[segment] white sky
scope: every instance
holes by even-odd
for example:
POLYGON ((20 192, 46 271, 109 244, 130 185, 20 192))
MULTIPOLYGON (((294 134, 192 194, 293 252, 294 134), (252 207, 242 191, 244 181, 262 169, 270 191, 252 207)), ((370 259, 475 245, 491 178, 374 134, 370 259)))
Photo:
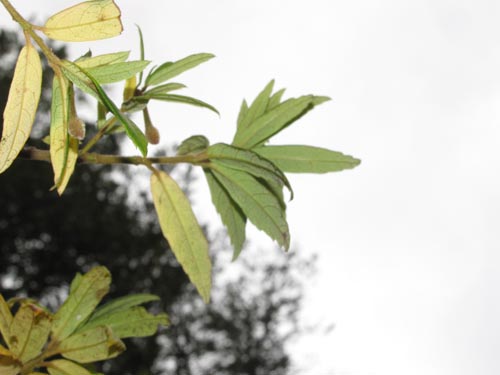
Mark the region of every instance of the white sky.
MULTIPOLYGON (((500 140, 500 2, 485 0, 398 0, 307 0, 139 1, 118 0, 126 29, 121 37, 108 41, 75 45, 74 56, 97 44, 96 52, 123 49, 138 49, 134 22, 142 26, 147 46, 147 57, 156 63, 177 59, 196 52, 213 52, 218 58, 187 74, 181 80, 191 88, 185 93, 208 101, 222 112, 221 120, 206 110, 168 105, 168 113, 156 106, 152 113, 167 142, 178 142, 194 133, 207 135, 212 142, 231 140, 241 99, 252 99, 272 77, 290 96, 311 93, 331 96, 334 100, 321 106, 279 137, 278 142, 311 144, 349 153, 363 159, 362 165, 353 171, 321 176, 290 176, 296 193, 288 214, 295 249, 320 254, 320 272, 309 290, 306 315, 309 322, 335 323, 336 328, 327 335, 305 339, 293 349, 299 365, 309 375, 495 375, 500 373, 500 240, 497 228, 500 218, 499 144, 500 140)), ((40 0, 36 2, 13 1, 24 14, 48 14, 73 2, 40 0)), ((197 207, 202 220, 213 220, 215 216, 199 203, 197 207)), ((206 188, 200 184, 197 203, 208 199, 206 188)), ((0 18, 2 25, 10 21, 2 11, 0 18)), ((255 230, 249 237, 265 241, 255 230)))

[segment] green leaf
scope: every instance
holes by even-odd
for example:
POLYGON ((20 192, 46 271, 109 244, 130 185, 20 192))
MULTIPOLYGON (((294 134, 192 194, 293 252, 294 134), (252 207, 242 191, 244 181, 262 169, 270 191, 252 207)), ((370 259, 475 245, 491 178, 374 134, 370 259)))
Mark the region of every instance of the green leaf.
POLYGON ((22 48, 16 63, 14 74, 11 84, 8 97, 3 116, 3 130, 0 142, 0 173, 6 170, 16 158, 28 139, 34 122, 41 92, 42 76, 42 67, 40 58, 36 49, 29 43, 22 48))
POLYGON ((13 319, 10 328, 10 335, 9 339, 11 352, 23 362, 27 362, 37 356, 47 341, 50 332, 51 324, 51 317, 47 312, 29 304, 25 304, 20 307, 13 319))
POLYGON ((113 313, 119 312, 144 303, 159 300, 159 297, 154 295, 148 294, 135 294, 118 298, 111 301, 95 310, 88 322, 89 323, 101 317, 109 315, 113 313))
POLYGON ((50 361, 47 365, 47 369, 50 375, 91 375, 93 374, 83 367, 73 362, 67 360, 61 359, 50 361))
POLYGON ((80 3, 64 10, 54 15, 47 20, 42 30, 48 37, 53 39, 70 42, 90 41, 114 37, 120 34, 123 29, 120 18, 121 15, 120 10, 113 0, 93 0, 80 3))
MULTIPOLYGON (((143 34, 141 29, 137 24, 136 26, 139 34, 140 48, 140 60, 145 60, 145 51, 143 34)), ((139 81, 137 85, 137 86, 141 85, 143 77, 143 71, 141 71, 139 77, 139 81)))
POLYGON ((105 65, 114 64, 124 62, 127 60, 130 54, 130 51, 122 51, 119 52, 104 54, 92 57, 89 57, 77 60, 75 63, 82 68, 86 69, 93 68, 105 65))
POLYGON ((90 321, 82 327, 82 332, 100 326, 106 326, 110 328, 116 338, 141 337, 152 336, 157 330, 159 325, 167 326, 170 323, 166 314, 152 315, 144 307, 135 306, 124 310, 115 311, 90 321))
POLYGON ((82 274, 80 273, 76 273, 70 285, 69 295, 70 294, 72 294, 78 287, 83 278, 82 274))
POLYGON ((270 97, 269 102, 267 107, 267 111, 269 111, 279 105, 281 102, 282 97, 285 91, 285 89, 282 89, 278 91, 270 97))
POLYGON ((170 79, 211 59, 216 56, 212 55, 214 54, 204 53, 197 54, 191 55, 175 62, 168 62, 163 64, 156 69, 150 73, 146 80, 146 86, 151 86, 159 84, 164 82, 170 79))
POLYGON ((286 249, 289 249, 290 238, 288 226, 283 207, 283 203, 279 199, 269 188, 254 177, 247 173, 212 163, 210 166, 215 177, 225 189, 231 197, 239 206, 243 212, 256 227, 262 230, 286 249))
POLYGON ((134 76, 138 73, 143 71, 147 66, 151 62, 147 61, 126 61, 112 64, 99 66, 87 69, 86 70, 91 76, 101 84, 106 84, 118 82, 122 81, 134 76))
POLYGON ((180 145, 177 150, 177 155, 195 154, 206 150, 209 145, 209 140, 205 136, 201 135, 196 135, 188 138, 183 141, 180 145))
POLYGON ((110 327, 100 326, 92 329, 86 330, 71 336, 62 341, 58 346, 59 352, 63 357, 81 363, 89 363, 103 360, 113 358, 125 350, 125 346, 122 341, 115 337, 110 327))
POLYGON ((246 128, 255 121, 255 119, 263 115, 266 111, 269 101, 274 85, 274 80, 271 80, 261 93, 257 97, 251 105, 246 112, 245 116, 242 117, 241 122, 239 122, 238 130, 246 128))
POLYGON ((246 217, 239 206, 231 197, 225 189, 214 176, 212 171, 208 168, 204 168, 205 174, 210 191, 213 203, 220 216, 223 223, 227 229, 228 234, 234 249, 233 256, 234 261, 242 251, 245 238, 246 217))
POLYGON ((159 85, 147 90, 143 95, 148 96, 158 94, 162 94, 181 89, 186 88, 186 86, 180 83, 166 83, 168 84, 159 85))
POLYGON ((248 111, 248 105, 246 101, 247 100, 243 100, 241 106, 240 105, 240 110, 237 121, 237 128, 240 128, 243 120, 245 118, 248 111))
POLYGON ((155 209, 156 209, 162 231, 169 243, 177 259, 204 300, 207 304, 210 298, 211 280, 211 263, 208 252, 208 243, 201 229, 193 212, 189 201, 181 189, 173 179, 165 173, 161 171, 156 171, 151 177, 151 187, 155 209))
POLYGON ((52 338, 61 341, 69 336, 89 317, 103 297, 108 293, 111 280, 111 276, 108 270, 104 267, 95 267, 81 277, 80 281, 71 284, 74 288, 72 292, 54 317, 52 332, 52 338))
POLYGON ((348 155, 322 148, 309 146, 297 145, 286 145, 284 146, 265 146, 253 149, 255 152, 270 160, 278 166, 282 171, 293 173, 323 173, 339 171, 353 168, 359 165, 361 161, 348 155))
POLYGON ((0 333, 3 337, 8 346, 9 344, 10 331, 9 328, 13 319, 13 317, 9 307, 1 294, 0 295, 0 333))
POLYGON ((141 96, 135 97, 135 99, 151 99, 169 102, 182 103, 200 107, 206 108, 218 114, 219 114, 218 110, 214 107, 207 103, 197 99, 190 97, 181 95, 171 94, 162 94, 156 93, 158 94, 152 94, 141 96))
POLYGON ((62 60, 60 67, 62 72, 67 79, 72 82, 81 90, 86 93, 91 95, 99 101, 102 101, 97 91, 95 86, 92 82, 87 75, 84 74, 80 67, 76 64, 66 60, 62 60))
POLYGON ((233 140, 233 145, 243 148, 252 148, 261 144, 301 117, 315 106, 328 99, 325 97, 317 97, 309 95, 297 98, 289 99, 275 107, 270 111, 259 117, 248 126, 239 128, 233 140))

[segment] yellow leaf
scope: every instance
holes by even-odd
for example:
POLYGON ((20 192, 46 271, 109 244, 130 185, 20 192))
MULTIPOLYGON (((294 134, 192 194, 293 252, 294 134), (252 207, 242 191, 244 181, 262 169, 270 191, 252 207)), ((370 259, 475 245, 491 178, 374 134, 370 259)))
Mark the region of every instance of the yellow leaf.
POLYGON ((208 243, 201 229, 193 212, 189 201, 182 190, 170 176, 161 171, 156 171, 151 177, 151 187, 155 209, 156 209, 162 231, 169 243, 177 259, 204 300, 208 302, 210 297, 211 281, 211 262, 208 253, 208 243))
POLYGON ((110 38, 119 35, 123 29, 120 18, 121 14, 120 10, 113 0, 94 0, 81 3, 66 9, 54 15, 48 19, 42 31, 49 37, 53 39, 70 42, 89 41, 110 38))
POLYGON ((6 350, 0 344, 0 374, 5 375, 18 375, 22 366, 20 362, 15 358, 13 354, 6 350))
POLYGON ((73 362, 61 359, 55 360, 48 363, 47 367, 49 374, 54 375, 91 375, 91 372, 90 372, 81 366, 73 362))
POLYGON ((33 124, 41 92, 42 74, 42 68, 40 58, 35 48, 29 42, 21 51, 16 64, 14 75, 11 85, 7 102, 4 113, 4 121, 3 132, 0 144, 0 174, 10 166, 24 146, 29 137, 33 124))
POLYGON ((9 308, 2 295, 0 293, 0 333, 3 337, 5 342, 8 343, 9 335, 10 337, 10 332, 9 328, 13 318, 12 314, 9 308))

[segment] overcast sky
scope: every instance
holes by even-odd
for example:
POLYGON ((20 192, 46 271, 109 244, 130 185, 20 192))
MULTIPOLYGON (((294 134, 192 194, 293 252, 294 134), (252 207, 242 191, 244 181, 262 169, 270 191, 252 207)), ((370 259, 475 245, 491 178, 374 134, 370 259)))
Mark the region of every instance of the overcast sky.
MULTIPOLYGON (((320 106, 277 139, 276 143, 298 143, 322 146, 360 157, 363 165, 353 171, 321 176, 290 176, 296 195, 288 210, 294 249, 320 255, 320 271, 309 290, 305 315, 309 322, 335 322, 335 328, 327 335, 309 337, 293 347, 297 362, 307 375, 496 375, 500 373, 500 181, 499 177, 500 153, 500 2, 484 0, 351 0, 287 0, 147 1, 117 0, 123 12, 125 33, 112 41, 76 44, 72 51, 76 57, 92 45, 96 52, 137 48, 136 23, 143 27, 148 57, 156 64, 198 52, 213 52, 218 58, 183 76, 191 95, 207 100, 221 111, 221 119, 207 111, 178 106, 154 107, 152 114, 163 131, 165 143, 178 142, 192 134, 204 134, 213 142, 231 140, 241 99, 252 99, 272 77, 279 87, 288 87, 288 95, 315 94, 332 96, 333 101, 320 106)), ((75 2, 42 0, 34 2, 13 1, 24 14, 48 14, 75 2)), ((213 211, 198 203, 197 214, 203 220, 213 220, 213 211)), ((208 199, 207 188, 200 184, 196 202, 208 199)), ((249 233, 256 242, 269 243, 255 231, 249 233)), ((11 23, 3 11, 0 24, 11 23)))

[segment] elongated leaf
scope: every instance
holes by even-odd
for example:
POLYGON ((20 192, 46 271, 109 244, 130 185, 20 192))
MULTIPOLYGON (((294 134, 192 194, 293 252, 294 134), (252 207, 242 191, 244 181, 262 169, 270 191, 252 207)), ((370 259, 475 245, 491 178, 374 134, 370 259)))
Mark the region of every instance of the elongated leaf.
POLYGON ((10 166, 24 146, 30 135, 39 101, 41 91, 42 75, 42 68, 40 58, 35 48, 29 42, 20 52, 16 65, 4 113, 3 133, 0 143, 0 174, 10 166))
POLYGON ((62 60, 61 70, 67 79, 73 83, 81 90, 86 93, 91 95, 99 101, 102 101, 94 85, 90 79, 85 75, 79 66, 71 62, 66 60, 62 60))
POLYGON ((202 135, 196 135, 188 138, 181 143, 177 150, 177 155, 184 155, 202 152, 209 146, 209 142, 207 138, 202 135))
POLYGON ((14 354, 10 352, 2 346, 0 344, 0 374, 5 375, 19 375, 22 365, 22 364, 19 360, 15 358, 14 354))
POLYGON ((258 228, 262 230, 279 243, 284 249, 289 249, 290 238, 288 226, 282 204, 275 194, 264 185, 248 173, 212 164, 211 168, 215 177, 225 189, 231 197, 238 205, 251 222, 258 228))
POLYGON ((99 317, 90 321, 82 328, 82 332, 100 326, 106 326, 110 328, 116 338, 139 337, 144 337, 153 335, 157 330, 159 325, 167 326, 170 323, 166 314, 152 315, 144 307, 135 306, 127 309, 116 311, 99 317))
POLYGON ((278 91, 270 97, 267 108, 267 111, 269 111, 279 105, 281 102, 282 97, 285 91, 285 89, 282 89, 278 91))
POLYGON ((248 111, 248 105, 246 101, 247 100, 243 100, 241 105, 240 108, 239 114, 237 120, 237 128, 240 128, 243 120, 245 118, 248 111))
POLYGON ((45 311, 32 308, 28 303, 20 307, 15 316, 10 327, 10 350, 23 362, 28 361, 38 355, 45 344, 49 335, 51 326, 51 318, 45 311))
POLYGON ((214 107, 207 103, 197 99, 191 97, 173 94, 152 94, 136 97, 136 99, 144 98, 157 100, 169 102, 182 103, 200 107, 206 108, 218 114, 219 114, 218 110, 214 107))
POLYGON ((170 79, 211 59, 216 56, 212 55, 214 54, 204 53, 197 54, 191 55, 175 62, 168 62, 162 65, 149 74, 146 80, 146 85, 151 86, 159 84, 164 82, 170 79))
POLYGON ((62 341, 74 332, 91 314, 97 305, 108 292, 111 280, 111 276, 108 270, 104 267, 95 267, 81 277, 80 281, 75 284, 72 292, 54 317, 52 332, 52 338, 62 341))
POLYGON ((247 127, 255 121, 255 119, 261 116, 266 112, 270 97, 272 93, 274 85, 274 80, 272 80, 257 97, 248 109, 243 117, 239 123, 238 132, 240 128, 243 129, 247 127))
POLYGON ((295 173, 323 173, 339 171, 356 167, 360 164, 360 160, 344 154, 326 149, 317 147, 297 145, 285 145, 283 146, 265 146, 254 149, 255 152, 274 162, 279 168, 286 172, 295 173))
POLYGON ((128 58, 130 54, 130 51, 123 51, 119 52, 104 54, 92 57, 89 57, 75 61, 76 64, 82 68, 86 69, 93 68, 100 66, 125 62, 128 58))
POLYGON ((186 88, 186 86, 180 83, 176 83, 172 82, 173 83, 169 83, 153 87, 153 88, 147 90, 143 95, 148 96, 158 94, 164 94, 173 91, 181 89, 186 88))
POLYGON ((123 29, 120 18, 121 15, 120 10, 113 0, 94 0, 81 3, 66 9, 50 17, 45 24, 43 31, 48 37, 53 39, 70 42, 89 41, 110 38, 119 35, 123 29))
POLYGON ((101 84, 107 84, 122 81, 134 76, 138 73, 144 70, 150 62, 148 61, 126 61, 112 64, 99 66, 88 69, 87 70, 88 73, 101 84))
POLYGON ((73 360, 82 363, 90 363, 115 357, 125 350, 125 346, 122 341, 115 337, 110 327, 100 326, 73 335, 67 338, 60 343, 59 348, 60 354, 65 358, 73 360))
POLYGON ((206 168, 204 170, 214 206, 221 217, 223 223, 227 229, 228 234, 234 249, 233 256, 234 261, 242 251, 245 238, 246 217, 238 205, 215 177, 210 169, 206 168))
POLYGON ((93 374, 83 367, 73 362, 67 360, 61 359, 57 359, 59 360, 55 360, 48 362, 47 369, 50 375, 91 375, 93 374))
POLYGON ((241 127, 236 134, 233 141, 233 145, 244 148, 251 148, 263 143, 272 136, 279 132, 302 116, 315 106, 328 98, 309 95, 287 100, 280 104, 265 114, 258 118, 247 127, 241 127))
POLYGON ((209 146, 207 153, 209 158, 219 165, 249 173, 255 177, 263 179, 267 181, 274 181, 282 186, 284 185, 289 189, 293 197, 293 192, 290 184, 284 173, 269 160, 252 151, 239 148, 221 143, 209 146))
POLYGON ((126 310, 132 307, 148 302, 155 301, 159 300, 159 297, 154 295, 148 294, 135 294, 115 299, 100 307, 93 313, 88 322, 90 323, 102 317, 107 316, 114 313, 126 310))
POLYGON ((151 187, 155 208, 157 212, 161 228, 164 235, 168 241, 177 259, 204 300, 208 302, 210 297, 211 281, 211 262, 208 253, 208 243, 201 229, 193 212, 189 201, 181 189, 173 179, 165 173, 161 171, 157 171, 151 177, 151 187))
POLYGON ((5 301, 2 295, 0 293, 0 333, 3 337, 8 346, 9 344, 10 331, 9 328, 13 319, 13 317, 9 307, 5 301))
MULTIPOLYGON (((145 60, 145 50, 143 34, 141 29, 137 24, 136 26, 138 30, 139 37, 140 51, 140 60, 145 60)), ((138 87, 140 85, 141 85, 143 78, 143 73, 141 70, 139 77, 138 87)))

